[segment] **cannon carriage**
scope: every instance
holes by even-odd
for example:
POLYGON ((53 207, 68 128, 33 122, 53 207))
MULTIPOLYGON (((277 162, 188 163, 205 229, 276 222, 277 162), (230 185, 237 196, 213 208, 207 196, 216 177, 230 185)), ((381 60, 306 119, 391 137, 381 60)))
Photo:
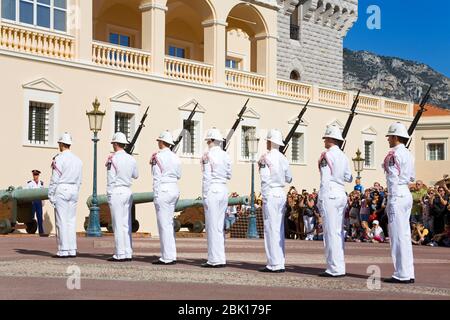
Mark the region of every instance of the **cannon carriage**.
POLYGON ((38 225, 32 213, 32 202, 38 200, 43 201, 48 199, 48 189, 26 189, 10 187, 9 188, 0 192, 0 234, 5 235, 20 229, 25 229, 27 233, 32 234, 36 233, 38 225))

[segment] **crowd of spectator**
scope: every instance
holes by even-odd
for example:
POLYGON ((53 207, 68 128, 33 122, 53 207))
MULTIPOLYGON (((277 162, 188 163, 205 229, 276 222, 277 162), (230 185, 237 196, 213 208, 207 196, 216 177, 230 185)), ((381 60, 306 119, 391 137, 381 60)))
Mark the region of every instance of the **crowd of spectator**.
MULTIPOLYGON (((444 180, 444 184, 437 186, 428 187, 419 179, 416 183, 409 185, 413 201, 410 221, 411 225, 412 244, 417 245, 442 246, 450 247, 450 191, 447 184, 450 184, 450 180, 444 180)), ((346 242, 363 242, 380 243, 389 242, 389 220, 387 212, 388 191, 379 183, 375 182, 372 187, 365 189, 361 183, 360 179, 356 179, 354 190, 348 194, 348 203, 344 218, 344 229, 346 242)), ((318 193, 315 188, 311 193, 304 189, 300 192, 293 186, 288 190, 285 220, 285 237, 291 239, 299 239, 308 241, 323 240, 322 218, 317 206, 318 200, 318 193)), ((230 206, 227 211, 226 220, 226 229, 228 230, 244 211, 249 210, 249 206, 230 206)), ((255 200, 255 209, 262 208, 262 198, 259 194, 255 200)), ((230 196, 237 197, 236 192, 230 196)))
MULTIPOLYGON (((366 189, 361 185, 361 181, 357 178, 354 190, 348 196, 348 203, 344 217, 344 229, 346 241, 353 242, 367 242, 378 243, 389 242, 389 218, 386 210, 388 198, 388 191, 376 181, 372 187, 366 189)), ((450 247, 450 191, 446 183, 438 186, 428 187, 420 180, 409 186, 413 200, 413 205, 411 213, 411 227, 412 243, 416 245, 445 246, 450 247)), ((323 240, 320 212, 317 207, 318 196, 316 190, 309 194, 305 189, 299 194, 295 187, 291 187, 287 195, 286 238, 309 240, 323 240)))

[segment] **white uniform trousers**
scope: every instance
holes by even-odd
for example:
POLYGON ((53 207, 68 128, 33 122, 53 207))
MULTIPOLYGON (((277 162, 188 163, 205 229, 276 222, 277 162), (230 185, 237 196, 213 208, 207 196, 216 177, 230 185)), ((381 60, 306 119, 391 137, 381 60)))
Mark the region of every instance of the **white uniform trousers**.
POLYGON ((62 184, 57 187, 55 194, 55 216, 58 250, 57 255, 62 256, 72 256, 77 254, 76 227, 76 212, 78 197, 78 185, 66 185, 62 184))
POLYGON ((176 244, 174 226, 174 210, 180 194, 176 183, 169 184, 162 184, 158 193, 158 195, 154 200, 157 218, 157 222, 160 240, 161 253, 160 262, 169 263, 177 260, 176 244))
POLYGON ((267 195, 263 195, 264 234, 265 249, 267 258, 267 264, 266 268, 273 271, 285 269, 285 235, 284 228, 285 230, 284 220, 286 200, 286 196, 282 188, 276 188, 269 190, 267 195))
POLYGON ((392 258, 394 266, 394 271, 393 278, 400 280, 406 280, 415 279, 413 259, 413 252, 411 240, 410 218, 413 200, 407 186, 404 187, 400 186, 401 190, 399 196, 390 196, 388 200, 387 210, 389 218, 389 224, 388 224, 392 258))
POLYGON ((219 265, 226 264, 225 247, 225 215, 228 204, 228 190, 226 184, 212 184, 204 201, 205 217, 205 226, 207 235, 208 251, 208 259, 207 263, 211 265, 219 265))
POLYGON ((132 192, 130 188, 126 187, 118 187, 113 190, 111 195, 108 198, 108 203, 110 208, 115 242, 115 252, 114 259, 132 259, 132 225, 131 221, 132 199, 132 192))
POLYGON ((327 268, 325 272, 334 276, 345 275, 346 271, 344 252, 345 246, 345 232, 343 227, 344 219, 344 213, 347 202, 347 198, 345 193, 338 193, 334 194, 325 194, 319 201, 319 207, 322 217, 323 235, 327 268))
POLYGON ((314 222, 315 218, 314 216, 310 217, 306 215, 303 216, 303 217, 305 232, 306 236, 306 240, 313 240, 314 234, 314 226, 315 226, 314 222))

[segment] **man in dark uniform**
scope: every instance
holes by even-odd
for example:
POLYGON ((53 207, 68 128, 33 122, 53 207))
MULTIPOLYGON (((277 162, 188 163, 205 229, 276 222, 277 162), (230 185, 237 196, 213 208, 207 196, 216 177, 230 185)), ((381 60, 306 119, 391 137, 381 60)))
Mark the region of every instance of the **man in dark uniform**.
MULTIPOLYGON (((44 237, 47 236, 44 231, 43 224, 43 201, 39 200, 36 200, 32 202, 32 211, 33 217, 36 216, 38 224, 38 227, 39 235, 44 237)), ((33 170, 32 172, 33 176, 32 180, 27 182, 27 188, 30 189, 37 189, 44 188, 44 183, 40 180, 40 176, 41 172, 38 170, 33 170)))

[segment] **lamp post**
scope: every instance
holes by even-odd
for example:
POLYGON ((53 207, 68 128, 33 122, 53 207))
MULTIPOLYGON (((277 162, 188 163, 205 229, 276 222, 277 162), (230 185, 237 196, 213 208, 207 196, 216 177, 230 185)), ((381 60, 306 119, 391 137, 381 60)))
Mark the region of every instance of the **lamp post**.
POLYGON ((90 130, 94 133, 94 137, 92 140, 94 143, 94 157, 93 180, 93 185, 92 204, 90 210, 89 221, 89 225, 86 233, 87 237, 102 237, 99 214, 100 209, 98 205, 97 190, 97 142, 99 141, 98 136, 98 132, 101 131, 103 120, 106 113, 99 110, 100 104, 97 98, 96 98, 93 104, 94 109, 89 112, 85 112, 89 120, 90 130))
POLYGON ((254 184, 255 176, 255 159, 258 152, 258 148, 260 139, 256 137, 255 130, 252 130, 246 138, 247 143, 251 160, 251 206, 250 211, 248 228, 247 237, 251 239, 258 239, 259 237, 257 230, 257 222, 255 208, 255 188, 254 184))
POLYGON ((354 158, 352 159, 354 166, 355 170, 358 174, 357 179, 361 179, 360 173, 364 170, 365 159, 361 157, 361 151, 358 149, 356 153, 356 158, 354 158))

